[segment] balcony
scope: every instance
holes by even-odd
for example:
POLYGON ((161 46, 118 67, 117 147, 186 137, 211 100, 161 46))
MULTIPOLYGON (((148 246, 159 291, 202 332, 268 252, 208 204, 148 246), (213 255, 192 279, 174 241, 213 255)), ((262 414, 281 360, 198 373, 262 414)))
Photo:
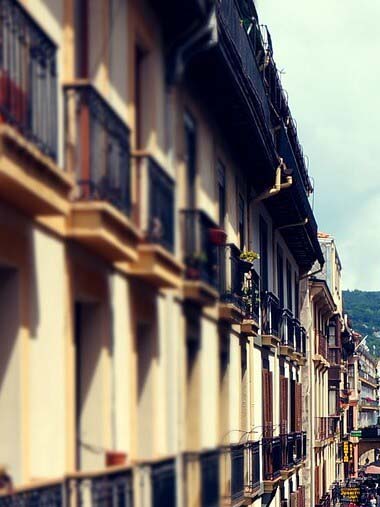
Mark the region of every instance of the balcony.
POLYGON ((293 359, 295 359, 300 365, 304 365, 306 361, 306 330, 301 325, 299 319, 293 319, 294 333, 295 338, 294 339, 295 349, 293 355, 293 359))
POLYGON ((315 353, 313 357, 313 361, 314 361, 317 367, 324 369, 329 367, 329 363, 327 359, 328 357, 328 344, 327 339, 321 331, 315 330, 315 353))
MULTIPOLYGON (((90 505, 93 507, 101 507, 105 505, 133 505, 133 478, 131 469, 124 468, 122 469, 118 468, 117 470, 88 473, 84 472, 80 472, 69 476, 66 482, 66 506, 73 507, 85 505, 90 505)), ((47 503, 42 505, 51 505, 47 503)))
POLYGON ((244 463, 244 445, 234 445, 230 447, 231 470, 231 504, 238 502, 244 498, 244 474, 245 470, 244 463))
POLYGON ((359 378, 361 382, 371 386, 372 387, 377 389, 378 387, 378 382, 377 378, 370 374, 364 371, 360 370, 359 373, 359 378))
POLYGON ((280 327, 282 312, 278 298, 269 292, 262 293, 262 305, 261 309, 262 321, 262 345, 269 347, 276 348, 280 341, 280 327))
POLYGON ((281 478, 282 456, 282 452, 281 441, 279 437, 274 438, 263 438, 263 452, 264 468, 263 472, 264 480, 264 492, 270 492, 274 489, 281 478))
POLYGON ((251 263, 240 260, 240 250, 232 244, 228 244, 218 247, 218 287, 220 295, 219 314, 219 318, 228 322, 237 324, 241 323, 245 331, 250 334, 254 333, 257 334, 258 326, 259 300, 259 278, 251 263))
POLYGON ((16 488, 10 494, 2 493, 0 495, 0 507, 32 506, 38 506, 61 507, 64 505, 65 491, 65 485, 63 481, 52 482, 39 485, 37 484, 23 488, 16 488))
POLYGON ((284 434, 280 435, 281 447, 281 478, 284 480, 288 479, 294 472, 296 463, 295 462, 295 436, 292 434, 284 434))
POLYGON ((252 498, 259 494, 260 490, 261 480, 261 469, 260 446, 260 442, 248 442, 247 447, 247 474, 248 482, 245 486, 245 496, 252 498))
POLYGON ((359 409, 364 410, 379 410, 380 408, 379 401, 375 399, 373 399, 369 397, 361 397, 359 401, 359 409))
POLYGON ((218 298, 219 294, 217 289, 218 285, 218 262, 217 247, 210 240, 210 229, 215 228, 215 224, 203 211, 197 210, 183 210, 181 219, 182 241, 182 250, 184 253, 185 273, 184 294, 185 299, 191 300, 201 305, 214 305, 218 298))
POLYGON ((214 450, 212 451, 201 453, 200 460, 201 484, 201 503, 202 507, 219 507, 220 493, 220 484, 219 480, 220 468, 219 464, 220 458, 219 450, 214 450))
POLYGON ((141 236, 129 218, 131 203, 131 178, 130 169, 129 130, 123 121, 107 103, 91 84, 86 81, 65 86, 65 117, 66 123, 65 136, 65 157, 67 171, 75 174, 77 185, 68 228, 68 235, 85 246, 111 262, 132 262, 138 260, 137 246, 141 236))
POLYGON ((175 189, 174 182, 156 160, 144 151, 132 154, 136 162, 137 184, 137 202, 134 215, 139 228, 143 233, 143 243, 138 246, 138 261, 130 265, 128 272, 132 276, 136 277, 158 288, 179 288, 182 284, 182 277, 184 266, 174 257, 175 241, 175 189))
POLYGON ((302 459, 305 460, 306 460, 307 456, 307 436, 306 432, 302 432, 302 459))
MULTIPOLYGON (((175 460, 168 460, 152 465, 151 470, 152 500, 152 507, 160 507, 162 504, 162 499, 165 499, 165 506, 170 507, 176 507, 176 483, 175 460)), ((132 504, 126 503, 116 504, 121 505, 132 506, 132 504)))
POLYGON ((314 506, 317 507, 330 507, 331 505, 331 500, 330 495, 329 493, 325 493, 320 499, 318 503, 314 506))
POLYGON ((289 358, 292 358, 294 353, 296 344, 295 341, 295 332, 293 315, 289 310, 285 309, 282 313, 280 332, 280 339, 281 337, 280 346, 280 354, 289 358))
POLYGON ((316 417, 315 428, 315 446, 320 447, 326 444, 329 439, 334 438, 338 434, 339 430, 339 419, 336 417, 328 417, 316 417))
POLYGON ((0 0, 0 29, 1 33, 0 60, 0 198, 32 216, 47 215, 67 216, 70 208, 68 198, 73 182, 71 177, 60 170, 56 164, 58 131, 57 118, 57 99, 58 95, 56 65, 57 46, 16 0, 0 0))

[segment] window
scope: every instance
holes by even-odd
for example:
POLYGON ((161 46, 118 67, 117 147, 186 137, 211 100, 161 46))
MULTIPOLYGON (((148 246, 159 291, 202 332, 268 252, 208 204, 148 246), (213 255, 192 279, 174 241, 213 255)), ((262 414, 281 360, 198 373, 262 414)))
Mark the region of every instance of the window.
POLYGON ((296 273, 294 273, 294 281, 295 299, 295 309, 294 307, 295 316, 298 320, 299 318, 299 283, 298 278, 296 273))
POLYGON ((142 48, 136 45, 135 50, 135 121, 136 149, 141 149, 143 146, 143 94, 144 72, 145 53, 142 48))
POLYGON ((89 33, 88 0, 79 0, 75 2, 74 12, 75 34, 75 72, 76 78, 87 78, 89 73, 88 64, 88 43, 89 33))
POLYGON ((226 207, 226 185, 225 178, 226 180, 225 172, 225 168, 223 164, 219 161, 217 165, 218 190, 219 214, 219 224, 222 229, 225 225, 226 207))
POLYGON ((260 217, 260 222, 259 226, 260 232, 260 271, 262 287, 263 291, 267 291, 269 283, 268 282, 268 228, 266 223, 262 217, 260 217))
POLYGON ((282 250, 279 245, 278 247, 277 245, 277 286, 278 296, 281 308, 285 307, 284 306, 284 267, 283 269, 284 264, 282 250))
POLYGON ((238 224, 239 234, 240 250, 244 250, 245 238, 245 205, 244 200, 241 194, 239 192, 238 203, 238 224))
POLYGON ((185 113, 184 121, 185 139, 185 157, 187 173, 186 174, 186 207, 193 210, 196 206, 196 141, 197 137, 196 130, 196 126, 194 121, 190 114, 185 113))

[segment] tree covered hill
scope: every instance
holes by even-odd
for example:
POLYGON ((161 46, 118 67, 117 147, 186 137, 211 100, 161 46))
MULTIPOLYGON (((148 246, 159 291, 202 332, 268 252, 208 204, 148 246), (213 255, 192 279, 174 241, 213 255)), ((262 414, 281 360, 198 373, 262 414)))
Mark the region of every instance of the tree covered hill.
POLYGON ((363 336, 368 335, 366 342, 372 354, 375 350, 375 355, 380 356, 380 291, 371 291, 349 290, 347 291, 343 291, 343 300, 344 310, 349 316, 351 318, 353 329, 363 335, 363 336))

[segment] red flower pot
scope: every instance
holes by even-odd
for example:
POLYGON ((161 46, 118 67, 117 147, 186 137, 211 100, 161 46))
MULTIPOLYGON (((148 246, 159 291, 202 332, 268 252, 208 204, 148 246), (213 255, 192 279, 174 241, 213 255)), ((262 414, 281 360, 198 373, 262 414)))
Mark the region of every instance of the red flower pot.
POLYGON ((107 451, 106 454, 106 466, 108 467, 125 465, 127 460, 127 455, 125 452, 111 451, 107 451))
POLYGON ((213 228, 209 229, 209 238, 211 243, 215 245, 225 245, 226 243, 227 235, 224 230, 220 229, 213 228))

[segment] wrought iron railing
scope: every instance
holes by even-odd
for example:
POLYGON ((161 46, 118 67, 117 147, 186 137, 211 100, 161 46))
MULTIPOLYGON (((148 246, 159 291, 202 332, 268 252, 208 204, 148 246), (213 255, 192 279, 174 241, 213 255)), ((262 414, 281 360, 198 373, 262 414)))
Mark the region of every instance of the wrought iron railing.
POLYGON ((133 479, 131 469, 112 471, 104 471, 97 473, 88 473, 90 474, 80 473, 72 476, 67 479, 67 505, 74 505, 77 507, 86 507, 90 505, 93 507, 98 507, 118 505, 122 505, 126 507, 133 507, 133 479))
POLYGON ((219 476, 220 466, 219 468, 220 454, 218 450, 202 453, 200 457, 201 469, 201 489, 202 507, 218 507, 220 498, 219 489, 219 476))
POLYGON ((322 441, 326 439, 330 438, 337 434, 339 427, 339 418, 331 416, 326 416, 324 417, 316 417, 315 436, 316 440, 322 441))
POLYGON ((129 216, 131 201, 130 150, 129 141, 129 128, 93 86, 87 83, 65 86, 65 154, 67 170, 75 172, 79 191, 76 199, 83 200, 94 200, 107 201, 129 216))
POLYGON ((218 247, 218 287, 221 301, 232 304, 241 310, 245 316, 247 310, 246 305, 246 301, 244 298, 244 281, 245 275, 241 268, 240 251, 234 244, 228 244, 218 247))
POLYGON ((295 464, 294 458, 295 452, 295 439, 293 434, 284 434, 280 435, 282 456, 281 469, 286 470, 293 468, 295 464))
POLYGON ((240 259, 240 251, 234 244, 229 244, 218 247, 218 285, 221 301, 231 303, 240 308, 244 315, 244 318, 254 320, 258 322, 259 318, 260 293, 259 284, 259 277, 251 263, 240 259))
POLYGON ((261 307, 262 323, 262 334, 267 335, 271 335, 279 337, 280 330, 280 326, 282 311, 280 307, 279 301, 276 296, 269 292, 264 292, 262 295, 262 303, 261 307))
POLYGON ((262 442, 263 442, 263 449, 264 471, 263 469, 264 480, 273 480, 279 477, 281 469, 282 463, 282 452, 281 441, 279 437, 273 438, 264 438, 262 442))
POLYGON ((234 502, 240 499, 244 496, 244 445, 233 445, 230 450, 231 464, 231 498, 234 502))
POLYGON ((164 498, 165 506, 170 507, 176 507, 176 483, 175 460, 169 460, 152 465, 151 473, 152 487, 152 498, 153 500, 152 507, 161 507, 164 498))
POLYGON ((20 490, 16 490, 12 493, 0 495, 0 507, 38 507, 42 506, 57 507, 65 507, 65 484, 62 482, 58 482, 53 484, 30 487, 20 490))
POLYGON ((303 436, 302 432, 298 432, 294 434, 294 441, 295 445, 294 450, 294 460, 295 464, 299 464, 303 459, 303 436))
POLYGON ((328 359, 330 363, 330 364, 339 365, 340 365, 342 357, 342 352, 340 348, 335 348, 329 347, 328 350, 328 359))
POLYGON ((218 283, 218 259, 216 246, 211 243, 210 238, 209 230, 215 226, 215 223, 203 212, 199 210, 182 210, 182 240, 184 256, 184 261, 186 268, 185 277, 190 280, 200 280, 216 288, 218 283))
POLYGON ((175 239, 174 234, 175 227, 174 222, 174 208, 175 204, 174 199, 174 182, 154 159, 149 156, 148 163, 148 205, 147 216, 148 220, 147 227, 147 240, 151 242, 159 244, 171 252, 173 252, 175 239))
POLYGON ((247 464, 247 473, 248 483, 246 486, 247 492, 252 493, 260 487, 261 477, 261 467, 260 446, 260 442, 248 442, 247 447, 247 457, 248 455, 247 464))
POLYGON ((57 157, 57 83, 56 60, 56 45, 16 0, 0 0, 0 114, 1 120, 13 126, 45 154, 53 159, 57 157))
POLYGON ((302 432, 302 459, 305 460, 307 456, 307 434, 306 432, 302 432))
POLYGON ((294 321, 293 316, 291 311, 284 309, 282 313, 281 322, 280 334, 281 338, 281 344, 295 349, 295 336, 294 321))

